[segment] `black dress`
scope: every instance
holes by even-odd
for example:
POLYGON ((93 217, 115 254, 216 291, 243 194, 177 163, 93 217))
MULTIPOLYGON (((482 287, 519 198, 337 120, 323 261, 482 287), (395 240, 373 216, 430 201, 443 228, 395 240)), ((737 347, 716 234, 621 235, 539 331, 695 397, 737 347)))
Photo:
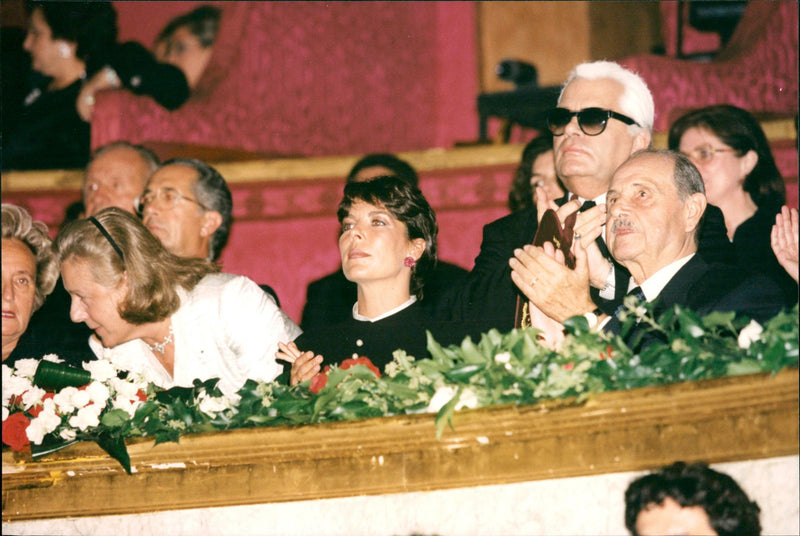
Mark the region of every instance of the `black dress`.
MULTIPOLYGON (((311 351, 324 357, 323 365, 338 364, 347 359, 355 357, 368 357, 381 371, 391 361, 394 350, 401 349, 418 359, 428 358, 426 329, 431 332, 435 340, 444 346, 459 344, 469 334, 476 343, 479 339, 480 332, 475 325, 462 322, 435 322, 423 306, 421 300, 388 317, 374 322, 356 320, 352 316, 352 310, 345 320, 335 325, 307 330, 294 341, 300 351, 311 351)), ((288 379, 289 365, 284 368, 284 380, 288 379)))
POLYGON ((775 215, 780 212, 780 205, 758 207, 757 212, 750 218, 739 225, 734 234, 733 243, 738 265, 745 270, 772 278, 780 287, 787 306, 791 306, 798 301, 798 285, 794 280, 779 263, 771 247, 770 236, 772 228, 775 222, 775 215))
MULTIPOLYGON (((82 120, 76 110, 76 101, 85 80, 80 79, 60 90, 50 91, 46 89, 51 79, 36 72, 12 74, 18 77, 31 79, 29 89, 22 100, 14 95, 3 95, 2 142, 2 169, 73 169, 86 167, 90 153, 90 124, 82 120)), ((167 109, 176 109, 188 99, 190 91, 183 72, 172 65, 159 63, 141 44, 129 42, 114 47, 101 64, 110 66, 117 74, 123 86, 137 94, 150 96, 167 109)))
MULTIPOLYGON (((310 283, 307 289, 307 298, 302 314, 301 327, 306 330, 329 326, 340 322, 342 318, 348 318, 351 314, 353 305, 357 299, 357 285, 346 278, 341 268, 339 270, 310 283)), ((466 278, 467 270, 450 263, 439 261, 433 271, 427 276, 424 288, 423 308, 428 309, 430 304, 435 304, 449 288, 460 284, 466 278)))

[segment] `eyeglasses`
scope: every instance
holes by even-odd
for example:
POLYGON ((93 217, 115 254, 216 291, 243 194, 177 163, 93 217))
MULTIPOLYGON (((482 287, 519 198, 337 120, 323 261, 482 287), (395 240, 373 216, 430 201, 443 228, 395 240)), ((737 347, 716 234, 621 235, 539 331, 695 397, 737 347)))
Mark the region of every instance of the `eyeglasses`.
POLYGON ((143 194, 137 197, 134 201, 134 206, 139 216, 143 214, 144 210, 156 200, 160 201, 167 210, 172 210, 180 200, 185 200, 196 204, 206 211, 208 208, 195 199, 185 196, 173 188, 166 187, 155 191, 147 191, 143 194))
POLYGON ((734 152, 736 151, 731 148, 715 148, 710 145, 702 145, 690 151, 682 153, 686 156, 693 162, 706 164, 713 160, 717 153, 734 152))
POLYGON ((589 136, 596 136, 602 133, 605 129, 610 118, 616 119, 628 125, 639 125, 636 121, 629 117, 611 110, 592 107, 575 112, 562 108, 554 108, 548 114, 546 120, 548 128, 554 136, 560 136, 564 134, 566 127, 573 117, 577 116, 578 125, 583 133, 589 136))

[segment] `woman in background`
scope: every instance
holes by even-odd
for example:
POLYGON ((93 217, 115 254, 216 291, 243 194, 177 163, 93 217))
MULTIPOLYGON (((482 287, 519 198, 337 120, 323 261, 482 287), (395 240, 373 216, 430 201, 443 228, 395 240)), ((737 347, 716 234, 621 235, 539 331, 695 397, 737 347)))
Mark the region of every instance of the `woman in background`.
POLYGON ((670 129, 668 140, 669 148, 684 153, 699 170, 703 178, 708 202, 720 208, 723 214, 728 235, 734 247, 738 265, 747 270, 765 274, 781 285, 788 305, 797 302, 797 284, 782 268, 770 246, 770 233, 776 217, 785 201, 785 185, 776 165, 766 137, 757 120, 747 111, 731 105, 715 105, 693 111, 679 118, 670 129))
POLYGON ((278 342, 290 342, 301 331, 255 283, 245 277, 218 273, 218 267, 209 261, 179 257, 169 253, 135 216, 116 208, 108 208, 87 219, 70 222, 58 235, 55 245, 65 288, 72 298, 71 317, 74 322, 84 322, 95 333, 90 343, 95 354, 122 358, 138 367, 136 371, 161 387, 191 386, 194 379, 220 378, 219 387, 225 395, 233 395, 249 379, 272 381, 282 370, 275 360, 278 342))
POLYGON ((529 142, 525 147, 523 151, 520 164, 515 173, 509 197, 509 207, 511 211, 515 212, 536 206, 537 195, 545 194, 548 200, 555 200, 564 196, 565 191, 555 172, 552 134, 547 131, 529 142))
POLYGON ((418 358, 427 356, 427 340, 425 330, 429 329, 440 343, 460 342, 467 330, 462 323, 457 326, 435 323, 421 306, 425 279, 437 261, 436 239, 438 228, 434 212, 418 188, 394 176, 382 176, 367 181, 347 184, 337 213, 341 226, 339 246, 343 270, 347 279, 357 284, 357 301, 353 306, 351 316, 334 325, 308 330, 293 343, 279 345, 278 358, 292 364, 288 382, 293 385, 311 378, 321 370, 323 364, 334 364, 355 356, 366 356, 381 370, 391 361, 394 350, 401 349, 418 358))
POLYGON ((28 32, 22 47, 31 55, 32 85, 21 102, 3 101, 3 169, 84 168, 90 153, 90 120, 97 90, 124 86, 135 93, 149 95, 167 109, 175 109, 188 99, 189 89, 184 74, 173 66, 156 62, 152 55, 137 42, 116 45, 117 29, 116 13, 110 2, 64 2, 32 1, 27 4, 29 11, 28 32))
POLYGON ((156 57, 161 61, 172 65, 180 69, 184 74, 191 89, 195 89, 211 57, 219 26, 221 12, 219 8, 208 5, 203 5, 187 13, 174 18, 166 25, 157 38, 154 46, 156 57))

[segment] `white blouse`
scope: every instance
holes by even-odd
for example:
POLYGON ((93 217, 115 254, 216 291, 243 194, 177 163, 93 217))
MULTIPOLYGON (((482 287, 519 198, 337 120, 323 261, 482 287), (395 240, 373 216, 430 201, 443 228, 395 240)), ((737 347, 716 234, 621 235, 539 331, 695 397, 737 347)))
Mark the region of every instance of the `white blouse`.
POLYGON ((180 308, 171 318, 174 335, 174 373, 172 377, 140 338, 109 349, 103 348, 93 336, 89 343, 96 355, 126 362, 138 362, 144 365, 140 371, 147 380, 165 388, 176 386, 192 386, 194 379, 204 380, 220 377, 219 389, 228 396, 235 394, 248 379, 273 381, 283 370, 276 360, 277 343, 292 341, 301 333, 301 329, 277 306, 273 298, 247 277, 228 274, 212 274, 205 276, 190 293, 178 288, 181 303, 180 308))

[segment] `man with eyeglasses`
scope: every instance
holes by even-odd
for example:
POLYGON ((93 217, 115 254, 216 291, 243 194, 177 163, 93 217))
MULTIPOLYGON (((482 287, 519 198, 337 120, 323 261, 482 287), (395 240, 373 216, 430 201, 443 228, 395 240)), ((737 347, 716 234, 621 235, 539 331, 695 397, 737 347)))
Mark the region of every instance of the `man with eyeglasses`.
POLYGON ((171 159, 161 165, 151 176, 141 195, 137 199, 137 211, 146 227, 158 238, 167 250, 178 256, 206 259, 212 261, 217 259, 227 241, 232 221, 232 196, 224 179, 214 168, 203 162, 195 159, 171 159))
MULTIPOLYGON (((547 199, 543 192, 538 196, 537 208, 514 213, 485 226, 481 250, 466 283, 441 300, 437 307, 437 315, 443 319, 480 321, 484 327, 505 330, 515 327, 517 298, 525 299, 523 292, 512 280, 509 262, 516 250, 533 241, 540 217, 547 208, 555 208, 562 223, 570 213, 580 211, 574 228, 575 236, 587 249, 592 298, 600 311, 613 312, 625 296, 630 275, 623 267, 613 262, 601 236, 605 219, 605 197, 614 171, 632 154, 651 145, 654 108, 652 96, 644 81, 637 75, 613 62, 600 61, 577 65, 564 85, 557 107, 547 117, 548 127, 553 134, 556 173, 568 190, 568 195, 559 200, 547 199)), ((721 211, 710 208, 701 232, 701 250, 707 250, 714 260, 734 261, 725 232, 721 211)), ((535 283, 533 277, 526 284, 535 283)))

